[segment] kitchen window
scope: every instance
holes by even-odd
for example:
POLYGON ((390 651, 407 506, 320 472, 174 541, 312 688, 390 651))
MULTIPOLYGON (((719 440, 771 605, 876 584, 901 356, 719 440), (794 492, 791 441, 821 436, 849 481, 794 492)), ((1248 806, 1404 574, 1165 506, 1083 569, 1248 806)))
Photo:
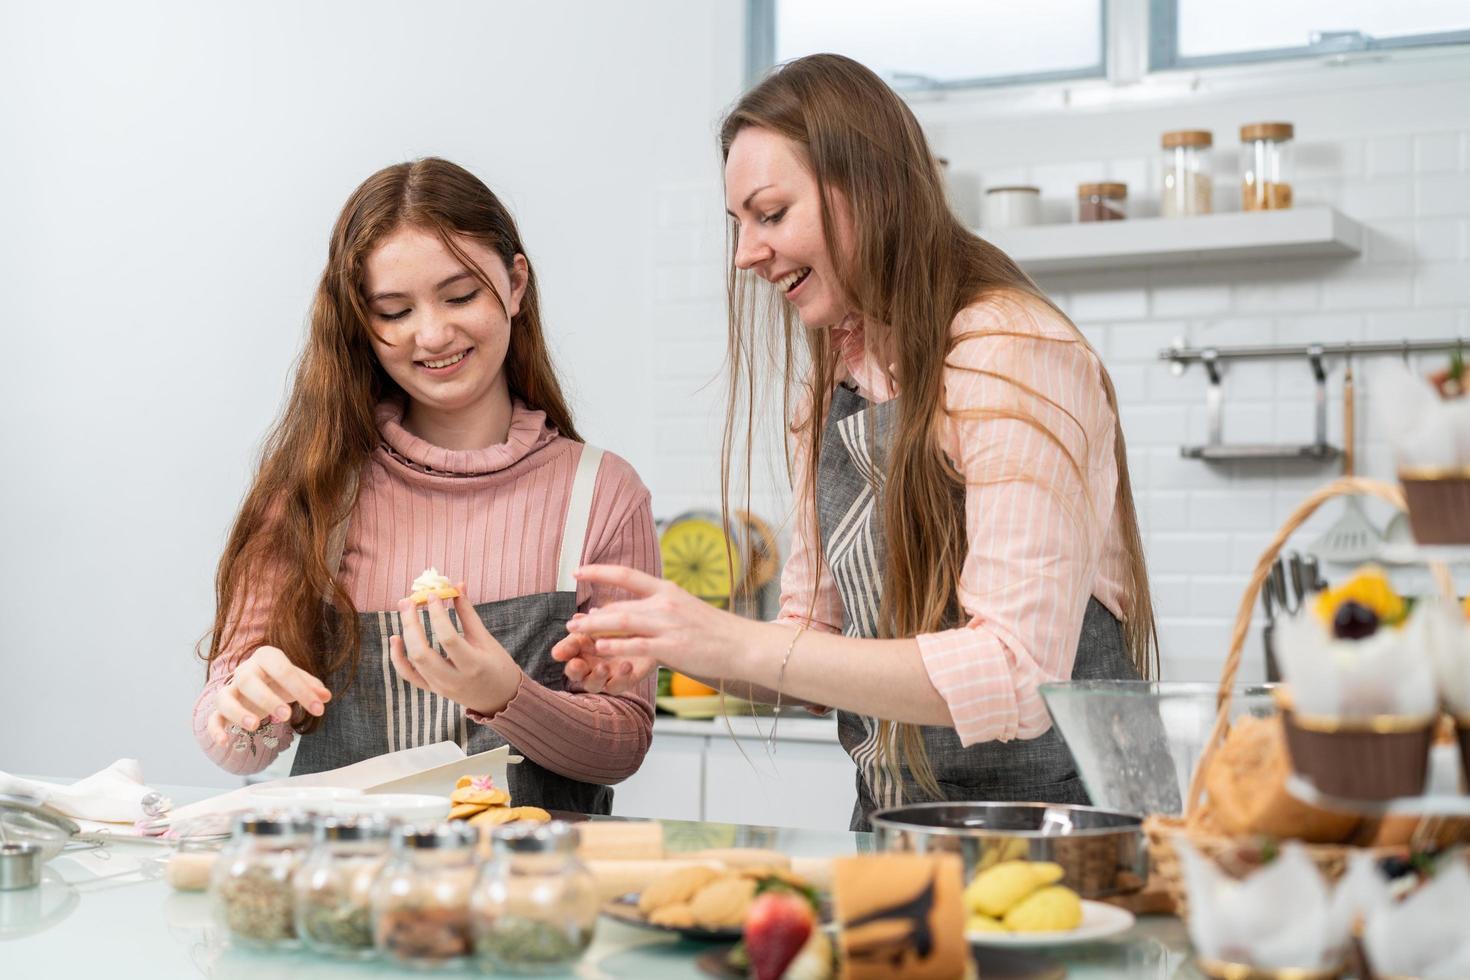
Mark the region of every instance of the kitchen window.
POLYGON ((1204 67, 1470 42, 1470 5, 1463 0, 1297 0, 1285 4, 1278 0, 1150 0, 1150 69, 1155 70, 1204 67))
POLYGON ((1102 78, 1105 73, 1105 0, 948 0, 908 0, 898 5, 889 0, 749 0, 749 73, 753 80, 771 65, 814 53, 829 51, 847 55, 874 69, 899 91, 927 91, 1082 78, 1102 78))

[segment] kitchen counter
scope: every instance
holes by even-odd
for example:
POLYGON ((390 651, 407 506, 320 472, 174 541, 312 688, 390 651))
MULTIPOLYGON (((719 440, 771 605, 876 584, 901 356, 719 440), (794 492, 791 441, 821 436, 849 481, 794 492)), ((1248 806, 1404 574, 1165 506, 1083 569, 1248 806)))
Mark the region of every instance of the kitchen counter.
MULTIPOLYGON (((400 976, 421 978, 426 974, 379 962, 345 963, 306 952, 266 953, 231 947, 210 920, 208 898, 201 893, 174 893, 160 876, 167 848, 158 844, 119 842, 97 851, 69 852, 48 864, 40 888, 0 893, 0 973, 8 978, 108 976, 109 980, 203 977, 259 980, 263 977, 324 978, 400 976)), ((1149 917, 1115 940, 1056 948, 1048 953, 1074 978, 1128 977, 1169 978, 1197 975, 1187 965, 1187 941, 1182 924, 1171 918, 1149 917)), ((693 960, 708 947, 605 919, 599 922, 593 946, 569 977, 652 979, 700 976, 693 960)), ((871 850, 871 835, 668 820, 665 825, 669 850, 693 850, 714 846, 769 847, 797 857, 835 856, 871 850)), ((212 794, 213 790, 184 787, 158 787, 180 804, 212 794)), ((449 975, 477 975, 468 965, 449 975)))
MULTIPOLYGON (((654 730, 655 738, 664 735, 718 736, 763 739, 770 737, 774 718, 743 715, 694 720, 687 720, 661 714, 655 717, 654 730)), ((838 744, 836 716, 814 717, 804 714, 797 716, 782 716, 776 729, 777 741, 782 742, 813 742, 838 744)))

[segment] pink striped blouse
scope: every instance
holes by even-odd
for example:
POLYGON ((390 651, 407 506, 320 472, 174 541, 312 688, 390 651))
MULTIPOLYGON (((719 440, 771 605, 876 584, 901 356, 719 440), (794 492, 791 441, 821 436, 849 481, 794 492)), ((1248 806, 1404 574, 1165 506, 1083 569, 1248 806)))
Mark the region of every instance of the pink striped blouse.
MULTIPOLYGON (((1037 690, 1042 682, 1070 678, 1088 597, 1094 596, 1122 619, 1126 560, 1116 504, 1115 413, 1107 404, 1100 360, 1083 338, 1058 314, 1030 297, 1010 293, 988 297, 963 309, 953 322, 944 378, 947 415, 943 428, 944 450, 966 480, 965 515, 969 543, 957 595, 970 620, 962 627, 916 637, 928 676, 947 704, 963 744, 1033 738, 1047 731, 1051 721, 1037 690), (1005 415, 1019 410, 1040 422, 1046 432, 1005 415)), ((844 611, 808 511, 795 522, 791 554, 783 573, 780 621, 809 623, 814 628, 840 633, 844 611)), ((863 324, 847 322, 833 329, 842 368, 869 401, 885 402, 897 395, 897 383, 865 348, 863 324)), ((796 447, 796 500, 810 508, 802 444, 796 447)))
MULTIPOLYGON (((416 576, 432 565, 454 582, 465 581, 471 602, 479 603, 556 590, 558 555, 573 478, 583 445, 558 435, 543 414, 516 401, 506 443, 478 450, 452 451, 436 447, 406 431, 398 405, 381 404, 377 415, 383 441, 361 473, 359 500, 350 523, 339 577, 359 611, 394 610, 416 576)), ((541 766, 581 781, 609 784, 635 773, 651 743, 655 677, 625 696, 550 690, 524 677, 508 706, 492 717, 469 713, 472 720, 489 725, 541 766)), ((661 563, 648 491, 627 461, 607 452, 598 468, 582 562, 625 565, 659 576, 661 563)), ((218 692, 262 631, 269 609, 267 598, 255 597, 234 634, 240 639, 212 664, 208 680, 195 705, 193 727, 201 747, 216 764, 235 774, 261 770, 290 742, 289 728, 278 750, 251 753, 216 747, 205 730, 218 692)), ((623 597, 618 590, 581 585, 577 605, 582 611, 623 597)))

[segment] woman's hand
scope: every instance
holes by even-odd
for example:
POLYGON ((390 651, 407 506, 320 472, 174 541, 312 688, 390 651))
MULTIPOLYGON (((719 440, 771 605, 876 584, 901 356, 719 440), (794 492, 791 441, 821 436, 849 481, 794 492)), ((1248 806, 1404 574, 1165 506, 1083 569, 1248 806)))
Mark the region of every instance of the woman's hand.
POLYGON ((567 625, 572 639, 578 640, 575 656, 587 659, 588 650, 604 660, 656 661, 682 673, 701 678, 732 679, 761 683, 761 679, 748 676, 753 670, 752 655, 760 644, 771 638, 774 627, 725 612, 693 596, 671 582, 622 566, 590 565, 577 570, 576 576, 581 581, 618 588, 633 594, 635 599, 616 602, 575 618, 567 625))
MULTIPOLYGON (((655 659, 647 657, 633 657, 614 659, 598 657, 595 646, 595 638, 571 633, 552 647, 551 654, 554 659, 564 663, 565 674, 570 681, 579 685, 585 693, 620 695, 636 688, 658 665, 655 659)), ((578 613, 573 616, 573 621, 585 618, 586 614, 578 613)))
POLYGON ((462 595, 453 600, 463 635, 455 629, 443 600, 432 596, 427 603, 428 614, 443 656, 430 647, 416 608, 407 598, 399 602, 401 633, 390 638, 390 657, 396 669, 416 687, 439 694, 482 714, 492 715, 500 711, 514 697, 523 675, 519 666, 505 649, 488 631, 464 593, 465 585, 461 583, 457 586, 462 595))
POLYGON ((285 653, 276 647, 261 646, 236 667, 230 679, 219 692, 207 729, 217 745, 224 746, 235 736, 226 729, 232 725, 252 733, 267 720, 283 723, 290 720, 297 704, 310 715, 322 716, 331 694, 318 678, 291 663, 285 653))

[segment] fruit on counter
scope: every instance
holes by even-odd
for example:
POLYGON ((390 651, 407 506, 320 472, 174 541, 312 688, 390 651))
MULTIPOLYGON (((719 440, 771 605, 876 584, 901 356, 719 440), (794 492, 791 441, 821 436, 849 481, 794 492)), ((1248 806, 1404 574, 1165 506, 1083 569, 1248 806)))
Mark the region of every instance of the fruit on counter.
POLYGON ((966 920, 966 932, 982 932, 1003 933, 1009 931, 1002 922, 994 918, 978 913, 970 913, 966 920))
POLYGON ((1005 913, 1003 921, 1005 928, 1015 932, 1056 932, 1074 929, 1082 922, 1082 910, 1079 896, 1068 888, 1058 885, 1051 885, 1033 892, 1005 913))
POLYGON ((964 892, 965 905, 970 912, 988 916, 997 920, 1002 919, 1010 909, 1036 890, 1061 880, 1065 870, 1056 863, 1014 860, 999 863, 978 873, 964 892))
POLYGON ((681 673, 673 672, 670 681, 670 695, 677 697, 701 697, 714 695, 718 693, 715 689, 681 673))
POLYGON ((743 934, 752 975, 757 980, 779 980, 806 945, 813 932, 815 919, 811 905, 805 897, 784 889, 771 889, 757 896, 745 917, 743 934))
POLYGON ((1319 620, 1341 639, 1359 639, 1376 632, 1376 627, 1367 633, 1361 633, 1368 621, 1361 611, 1353 610, 1345 614, 1343 626, 1351 635, 1337 633, 1340 610, 1347 604, 1356 605, 1376 616, 1377 622, 1387 626, 1400 626, 1408 614, 1408 603, 1396 593, 1384 572, 1375 566, 1365 566, 1339 587, 1323 589, 1316 598, 1314 608, 1319 620))

